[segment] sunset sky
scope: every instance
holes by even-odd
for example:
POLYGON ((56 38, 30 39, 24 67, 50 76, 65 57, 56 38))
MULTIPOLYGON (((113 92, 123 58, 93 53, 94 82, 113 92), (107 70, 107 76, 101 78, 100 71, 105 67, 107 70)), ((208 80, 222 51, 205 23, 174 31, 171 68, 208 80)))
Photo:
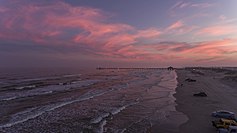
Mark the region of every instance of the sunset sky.
POLYGON ((134 0, 33 0, 0 0, 0 67, 34 67, 38 66, 46 67, 63 66, 61 67, 80 66, 96 66, 153 67, 163 67, 171 65, 179 67, 188 66, 237 66, 237 0, 134 0))

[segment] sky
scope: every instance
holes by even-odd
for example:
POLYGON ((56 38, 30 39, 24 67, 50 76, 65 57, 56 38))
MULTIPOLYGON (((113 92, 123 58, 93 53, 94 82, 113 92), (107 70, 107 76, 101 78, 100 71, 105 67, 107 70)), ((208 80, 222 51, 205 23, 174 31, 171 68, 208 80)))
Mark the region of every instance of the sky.
POLYGON ((99 67, 160 67, 173 66, 177 67, 194 66, 237 66, 237 0, 132 0, 33 0, 0 0, 0 67, 99 67))

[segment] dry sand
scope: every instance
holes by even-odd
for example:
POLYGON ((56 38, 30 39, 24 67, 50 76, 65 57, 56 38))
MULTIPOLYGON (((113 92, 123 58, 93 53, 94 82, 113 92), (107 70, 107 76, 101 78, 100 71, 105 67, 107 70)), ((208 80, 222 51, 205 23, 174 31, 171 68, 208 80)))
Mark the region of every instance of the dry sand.
POLYGON ((211 117, 211 113, 216 110, 228 110, 237 113, 237 83, 234 76, 236 76, 236 72, 232 72, 223 70, 201 69, 193 71, 192 69, 184 69, 180 70, 177 70, 179 84, 176 90, 178 92, 173 96, 175 96, 177 105, 176 108, 178 111, 182 112, 188 116, 189 120, 184 124, 180 126, 180 133, 214 133, 216 130, 210 122, 216 118, 211 117), (205 97, 194 97, 193 94, 201 91, 205 92, 209 96, 205 97), (198 80, 195 82, 188 82, 184 80, 188 78, 198 80), (228 78, 232 76, 234 78, 228 78))

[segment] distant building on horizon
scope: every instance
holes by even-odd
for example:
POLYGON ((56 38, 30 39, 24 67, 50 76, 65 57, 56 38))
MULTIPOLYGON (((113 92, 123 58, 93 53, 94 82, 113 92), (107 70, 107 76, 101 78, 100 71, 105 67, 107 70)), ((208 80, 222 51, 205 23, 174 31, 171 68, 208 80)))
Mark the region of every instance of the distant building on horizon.
POLYGON ((170 66, 171 67, 166 68, 169 70, 174 70, 174 68, 170 66))

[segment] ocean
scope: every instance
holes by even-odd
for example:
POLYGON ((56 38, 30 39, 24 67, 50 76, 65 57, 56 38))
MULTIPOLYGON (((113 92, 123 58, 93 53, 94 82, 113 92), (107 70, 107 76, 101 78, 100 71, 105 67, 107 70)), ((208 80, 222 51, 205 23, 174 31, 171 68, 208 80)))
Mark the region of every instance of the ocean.
POLYGON ((178 127, 184 122, 180 118, 184 116, 181 112, 176 111, 175 107, 176 105, 173 95, 177 86, 177 76, 175 71, 161 70, 123 70, 119 69, 109 70, 83 69, 18 69, 20 70, 12 69, 0 71, 0 109, 0 132, 13 133, 52 133, 56 132, 69 133, 100 133, 104 132, 119 133, 138 133, 151 132, 158 129, 163 132, 167 131, 172 132, 172 130, 177 131, 178 127))

